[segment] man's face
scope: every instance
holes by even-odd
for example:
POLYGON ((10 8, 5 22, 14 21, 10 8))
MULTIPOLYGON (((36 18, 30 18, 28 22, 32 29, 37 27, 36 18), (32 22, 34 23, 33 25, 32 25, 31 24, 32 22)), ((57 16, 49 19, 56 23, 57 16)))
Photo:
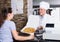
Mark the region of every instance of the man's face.
POLYGON ((46 13, 46 9, 42 8, 40 8, 39 12, 41 16, 45 15, 46 13))

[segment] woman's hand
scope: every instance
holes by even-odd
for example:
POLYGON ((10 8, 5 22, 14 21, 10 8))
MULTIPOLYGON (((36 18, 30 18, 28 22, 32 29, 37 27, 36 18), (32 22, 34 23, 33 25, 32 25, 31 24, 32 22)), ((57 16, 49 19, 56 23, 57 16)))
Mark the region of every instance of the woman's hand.
POLYGON ((15 39, 16 40, 24 41, 25 40, 29 40, 34 39, 34 34, 32 33, 33 34, 29 34, 31 35, 26 37, 24 36, 19 36, 17 31, 15 30, 12 31, 13 36, 15 39))
POLYGON ((34 33, 31 33, 29 37, 27 38, 30 39, 34 39, 34 33))

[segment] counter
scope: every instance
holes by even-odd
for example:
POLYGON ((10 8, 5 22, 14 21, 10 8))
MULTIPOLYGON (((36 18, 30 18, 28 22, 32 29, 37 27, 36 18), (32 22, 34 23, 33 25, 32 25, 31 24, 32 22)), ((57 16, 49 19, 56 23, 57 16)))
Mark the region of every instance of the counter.
MULTIPOLYGON (((60 40, 56 40, 47 39, 43 40, 41 40, 38 42, 60 42, 60 40)), ((30 40, 22 41, 18 41, 14 39, 14 42, 37 42, 39 41, 37 40, 30 40)), ((23 36, 27 36, 25 35, 24 34, 20 32, 20 34, 18 35, 23 36)))

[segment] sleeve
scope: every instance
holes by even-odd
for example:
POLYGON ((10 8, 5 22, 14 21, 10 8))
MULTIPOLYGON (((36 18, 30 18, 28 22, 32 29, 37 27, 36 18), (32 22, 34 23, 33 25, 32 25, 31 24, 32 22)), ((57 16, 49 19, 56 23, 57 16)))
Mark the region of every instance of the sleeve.
POLYGON ((16 30, 16 26, 14 22, 11 21, 10 28, 12 30, 16 30))

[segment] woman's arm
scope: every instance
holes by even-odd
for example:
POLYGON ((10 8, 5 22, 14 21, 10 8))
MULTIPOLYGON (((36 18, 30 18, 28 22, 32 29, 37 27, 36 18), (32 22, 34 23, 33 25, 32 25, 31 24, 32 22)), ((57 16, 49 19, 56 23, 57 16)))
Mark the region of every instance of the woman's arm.
POLYGON ((25 40, 29 40, 34 38, 34 34, 30 34, 32 35, 26 37, 24 36, 19 36, 16 30, 13 30, 12 33, 15 40, 21 40, 21 41, 25 40))

